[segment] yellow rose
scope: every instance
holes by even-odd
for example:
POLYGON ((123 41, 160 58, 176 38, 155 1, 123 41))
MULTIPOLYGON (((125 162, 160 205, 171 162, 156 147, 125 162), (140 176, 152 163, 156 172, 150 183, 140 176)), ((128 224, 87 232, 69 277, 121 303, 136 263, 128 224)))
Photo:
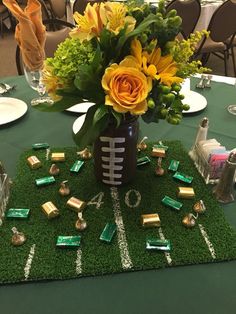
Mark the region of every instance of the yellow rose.
POLYGON ((112 106, 114 110, 120 113, 130 112, 131 114, 138 115, 145 113, 148 108, 146 99, 151 88, 151 80, 146 77, 139 69, 139 65, 133 60, 128 59, 130 58, 126 58, 119 64, 112 64, 105 72, 102 79, 102 86, 106 93, 105 104, 112 106))

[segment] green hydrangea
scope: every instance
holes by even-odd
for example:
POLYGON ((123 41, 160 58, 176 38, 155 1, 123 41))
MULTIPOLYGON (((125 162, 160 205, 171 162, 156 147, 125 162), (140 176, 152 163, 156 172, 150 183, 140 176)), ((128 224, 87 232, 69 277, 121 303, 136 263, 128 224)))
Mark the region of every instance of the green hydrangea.
POLYGON ((46 61, 46 65, 52 66, 53 70, 52 71, 54 75, 60 78, 65 81, 72 81, 78 72, 78 67, 83 64, 90 64, 93 60, 95 54, 95 50, 90 42, 85 42, 81 43, 78 39, 67 38, 66 40, 59 45, 55 53, 53 58, 48 58, 46 61))

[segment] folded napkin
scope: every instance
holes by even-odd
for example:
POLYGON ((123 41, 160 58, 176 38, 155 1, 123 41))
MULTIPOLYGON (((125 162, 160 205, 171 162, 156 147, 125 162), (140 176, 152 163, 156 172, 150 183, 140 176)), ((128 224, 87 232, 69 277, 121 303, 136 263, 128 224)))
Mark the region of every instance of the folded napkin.
POLYGON ((17 41, 20 48, 24 64, 31 70, 38 70, 42 68, 44 59, 45 57, 44 48, 46 33, 45 27, 42 22, 41 4, 36 0, 29 0, 26 7, 23 11, 15 0, 3 0, 3 2, 19 22, 16 27, 15 34, 15 38, 17 41))

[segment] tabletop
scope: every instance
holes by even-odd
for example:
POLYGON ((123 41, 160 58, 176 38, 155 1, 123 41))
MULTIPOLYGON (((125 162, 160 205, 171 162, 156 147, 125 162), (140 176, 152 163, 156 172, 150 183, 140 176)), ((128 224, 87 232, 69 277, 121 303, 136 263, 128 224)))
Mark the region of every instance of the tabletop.
MULTIPOLYGON (((0 286, 1 313, 7 314, 66 313, 155 313, 215 313, 235 313, 236 300, 234 296, 236 289, 235 277, 236 273, 236 261, 169 268, 155 270, 134 272, 61 281, 33 282, 0 286)), ((236 103, 236 87, 227 84, 212 82, 212 89, 203 89, 200 93, 206 97, 208 104, 205 110, 194 114, 185 115, 180 125, 174 126, 162 121, 157 124, 147 124, 140 122, 141 136, 147 136, 151 140, 177 139, 182 141, 188 151, 193 144, 199 123, 204 116, 208 117, 210 122, 208 138, 215 138, 229 149, 236 147, 236 116, 230 115, 225 108, 230 104, 236 103)), ((72 126, 77 116, 68 112, 56 113, 46 113, 40 112, 28 106, 28 112, 21 118, 11 123, 0 126, 0 159, 4 164, 9 175, 14 178, 17 160, 22 152, 37 142, 49 142, 51 146, 73 146, 72 126)), ((18 98, 24 101, 29 105, 30 101, 36 94, 27 84, 24 77, 13 77, 0 80, 10 84, 16 84, 16 90, 11 92, 8 97, 18 98)), ((236 228, 236 213, 235 202, 224 207, 224 212, 229 223, 236 228)), ((196 79, 192 79, 192 90, 195 90, 196 79)))

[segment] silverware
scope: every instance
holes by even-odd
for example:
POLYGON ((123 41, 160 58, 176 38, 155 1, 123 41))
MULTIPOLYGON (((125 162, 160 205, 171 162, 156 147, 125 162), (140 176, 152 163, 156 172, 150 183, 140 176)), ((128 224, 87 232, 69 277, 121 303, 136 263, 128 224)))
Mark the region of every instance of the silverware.
POLYGON ((6 88, 5 84, 1 83, 0 84, 0 94, 3 94, 7 92, 7 88, 6 88))
POLYGON ((7 84, 3 83, 0 82, 0 94, 4 94, 7 93, 12 90, 16 88, 16 85, 11 86, 7 84))
POLYGON ((206 80, 205 87, 207 88, 211 88, 211 83, 212 75, 208 75, 207 78, 207 82, 206 80))
POLYGON ((205 75, 201 75, 201 78, 199 82, 196 86, 196 88, 203 89, 205 87, 205 83, 206 77, 205 75))

